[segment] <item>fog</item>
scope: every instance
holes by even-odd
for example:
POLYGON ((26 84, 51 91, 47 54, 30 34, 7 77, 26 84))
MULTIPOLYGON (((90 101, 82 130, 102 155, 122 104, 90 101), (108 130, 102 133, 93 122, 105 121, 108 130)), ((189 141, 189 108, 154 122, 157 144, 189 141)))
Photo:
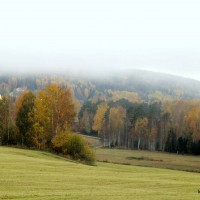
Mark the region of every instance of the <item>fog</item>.
POLYGON ((122 1, 103 0, 99 1, 63 0, 2 0, 0 3, 0 68, 1 72, 27 72, 31 73, 36 72, 51 72, 62 73, 70 71, 79 74, 102 74, 111 73, 118 70, 133 69, 140 69, 173 74, 200 80, 200 73, 199 69, 200 57, 200 29, 199 25, 200 17, 200 1, 172 0, 148 0, 122 1))

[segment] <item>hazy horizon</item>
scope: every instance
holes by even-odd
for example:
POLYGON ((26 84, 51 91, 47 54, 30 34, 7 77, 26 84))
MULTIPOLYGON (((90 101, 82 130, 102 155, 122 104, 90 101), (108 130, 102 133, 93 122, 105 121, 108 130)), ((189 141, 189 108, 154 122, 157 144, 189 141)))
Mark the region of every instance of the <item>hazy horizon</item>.
POLYGON ((0 24, 1 28, 0 37, 0 66, 1 72, 36 73, 52 72, 63 73, 70 71, 78 73, 99 74, 110 73, 121 70, 134 69, 145 70, 187 77, 193 79, 200 80, 200 73, 199 69, 200 59, 200 41, 199 37, 200 33, 199 23, 200 17, 200 2, 196 1, 182 0, 184 1, 172 0, 165 1, 153 0, 149 1, 145 0, 127 1, 118 0, 114 1, 110 0, 94 1, 88 0, 84 1, 76 0, 71 0, 67 1, 61 0, 32 0, 28 1, 24 0, 4 0, 0 2, 0 24))

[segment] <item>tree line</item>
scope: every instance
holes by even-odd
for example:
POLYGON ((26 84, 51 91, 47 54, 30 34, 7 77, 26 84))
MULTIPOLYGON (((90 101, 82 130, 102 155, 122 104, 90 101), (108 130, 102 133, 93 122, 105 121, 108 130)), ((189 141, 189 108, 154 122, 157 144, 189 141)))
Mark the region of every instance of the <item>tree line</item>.
POLYGON ((73 134, 72 131, 76 114, 74 102, 70 89, 63 86, 63 87, 54 84, 48 86, 44 89, 40 90, 36 96, 31 90, 24 93, 16 99, 4 95, 0 100, 0 143, 3 145, 19 145, 25 147, 31 147, 42 150, 52 150, 56 152, 69 155, 73 158, 87 161, 88 162, 94 162, 94 154, 84 139, 78 135, 73 134))
POLYGON ((107 102, 103 101, 97 103, 87 102, 83 105, 79 113, 79 131, 86 134, 96 134, 101 138, 104 146, 107 147, 115 147, 133 149, 140 149, 155 150, 171 152, 196 154, 200 154, 200 100, 185 100, 169 101, 164 103, 158 102, 152 102, 132 103, 124 99, 115 102, 111 101, 107 102))
POLYGON ((81 153, 72 150, 74 158, 84 158, 85 155, 78 154, 85 154, 89 157, 93 156, 88 145, 84 144, 78 147, 78 143, 85 143, 71 132, 72 130, 91 135, 96 135, 100 137, 104 147, 113 147, 133 149, 142 149, 195 154, 200 154, 200 100, 181 100, 161 102, 130 102, 126 99, 93 101, 87 101, 82 105, 78 115, 75 110, 74 99, 69 88, 63 87, 54 84, 48 86, 44 89, 39 90, 37 95, 30 91, 24 93, 16 99, 9 96, 3 96, 0 100, 0 143, 3 145, 18 145, 37 148, 38 149, 48 149, 68 154, 76 140, 79 141, 76 146, 81 153), (78 120, 74 119, 78 116, 78 120))

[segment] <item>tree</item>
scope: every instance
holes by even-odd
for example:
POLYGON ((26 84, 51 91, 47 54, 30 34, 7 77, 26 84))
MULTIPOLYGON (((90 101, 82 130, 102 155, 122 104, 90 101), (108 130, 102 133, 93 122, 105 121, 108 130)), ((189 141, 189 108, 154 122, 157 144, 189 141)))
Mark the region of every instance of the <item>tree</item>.
POLYGON ((161 114, 160 121, 160 150, 164 151, 166 142, 168 135, 168 133, 172 125, 171 122, 171 114, 168 112, 164 110, 165 111, 161 114))
POLYGON ((82 117, 79 121, 79 129, 82 133, 83 132, 87 134, 90 134, 92 130, 93 118, 93 117, 92 113, 90 113, 86 110, 83 111, 83 115, 82 117))
POLYGON ((170 128, 168 135, 165 146, 165 151, 170 152, 176 152, 177 151, 176 136, 175 132, 171 129, 170 128))
POLYGON ((7 131, 9 131, 9 107, 8 98, 4 97, 1 99, 0 100, 0 143, 1 145, 3 141, 5 136, 7 135, 7 131))
MULTIPOLYGON (((21 138, 21 142, 22 146, 24 145, 28 146, 32 146, 32 138, 33 120, 33 111, 34 107, 35 95, 30 91, 22 95, 22 97, 20 97, 21 104, 19 108, 18 109, 16 116, 16 124, 19 130, 19 131, 21 138)), ((20 104, 15 104, 18 105, 20 104)))
POLYGON ((124 108, 120 107, 114 107, 110 109, 109 116, 109 145, 112 142, 113 145, 121 145, 121 134, 123 133, 124 129, 124 123, 126 115, 126 112, 124 108))
POLYGON ((158 134, 158 130, 157 127, 153 126, 151 129, 149 136, 149 149, 151 150, 155 150, 156 142, 156 138, 158 134))
POLYGON ((72 128, 76 114, 74 104, 71 93, 70 89, 69 89, 65 87, 61 87, 55 84, 53 85, 47 86, 44 90, 40 90, 37 97, 35 101, 34 118, 34 141, 35 145, 41 148, 50 147, 51 147, 52 143, 52 138, 53 138, 58 134, 58 130, 60 131, 64 131, 68 129, 72 129, 72 128))
POLYGON ((186 129, 189 134, 190 132, 194 141, 199 141, 200 139, 200 107, 198 106, 193 106, 187 113, 184 119, 186 127, 186 129))
POLYGON ((143 144, 143 149, 145 145, 145 141, 147 137, 148 125, 148 118, 144 117, 145 118, 141 118, 137 119, 136 123, 135 124, 135 133, 138 139, 138 149, 140 149, 140 145, 142 141, 143 144))
POLYGON ((90 134, 91 134, 95 131, 92 128, 94 121, 94 117, 97 109, 97 105, 96 104, 92 104, 92 103, 88 101, 89 102, 84 103, 78 115, 79 121, 79 131, 83 133, 90 134))
POLYGON ((17 142, 18 132, 17 128, 15 124, 13 112, 14 99, 11 97, 7 97, 3 96, 0 100, 0 144, 6 145, 5 144, 9 145, 18 143, 17 142))
POLYGON ((94 119, 93 130, 98 131, 98 134, 101 138, 103 135, 103 139, 104 145, 105 147, 105 140, 106 142, 105 133, 105 129, 104 131, 106 123, 105 122, 105 115, 108 108, 107 104, 101 104, 98 108, 95 115, 94 119))

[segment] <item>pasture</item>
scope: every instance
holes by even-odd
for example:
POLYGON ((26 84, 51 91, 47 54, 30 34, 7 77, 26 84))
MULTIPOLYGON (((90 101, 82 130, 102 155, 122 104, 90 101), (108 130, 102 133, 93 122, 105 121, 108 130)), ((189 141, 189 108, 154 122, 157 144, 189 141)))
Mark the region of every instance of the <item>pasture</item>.
POLYGON ((196 172, 200 172, 200 156, 186 155, 162 152, 151 151, 133 150, 114 149, 102 148, 96 148, 95 150, 97 159, 98 161, 114 163, 122 164, 139 166, 152 167, 159 168, 172 169, 185 171, 196 172))
POLYGON ((188 172, 165 169, 127 165, 114 164, 110 163, 97 162, 96 166, 89 166, 74 162, 47 152, 28 150, 19 149, 7 147, 0 147, 0 199, 35 200, 68 200, 72 199, 89 200, 130 200, 134 199, 139 200, 158 200, 162 199, 171 200, 190 200, 200 199, 200 194, 197 192, 200 187, 200 174, 188 172))

